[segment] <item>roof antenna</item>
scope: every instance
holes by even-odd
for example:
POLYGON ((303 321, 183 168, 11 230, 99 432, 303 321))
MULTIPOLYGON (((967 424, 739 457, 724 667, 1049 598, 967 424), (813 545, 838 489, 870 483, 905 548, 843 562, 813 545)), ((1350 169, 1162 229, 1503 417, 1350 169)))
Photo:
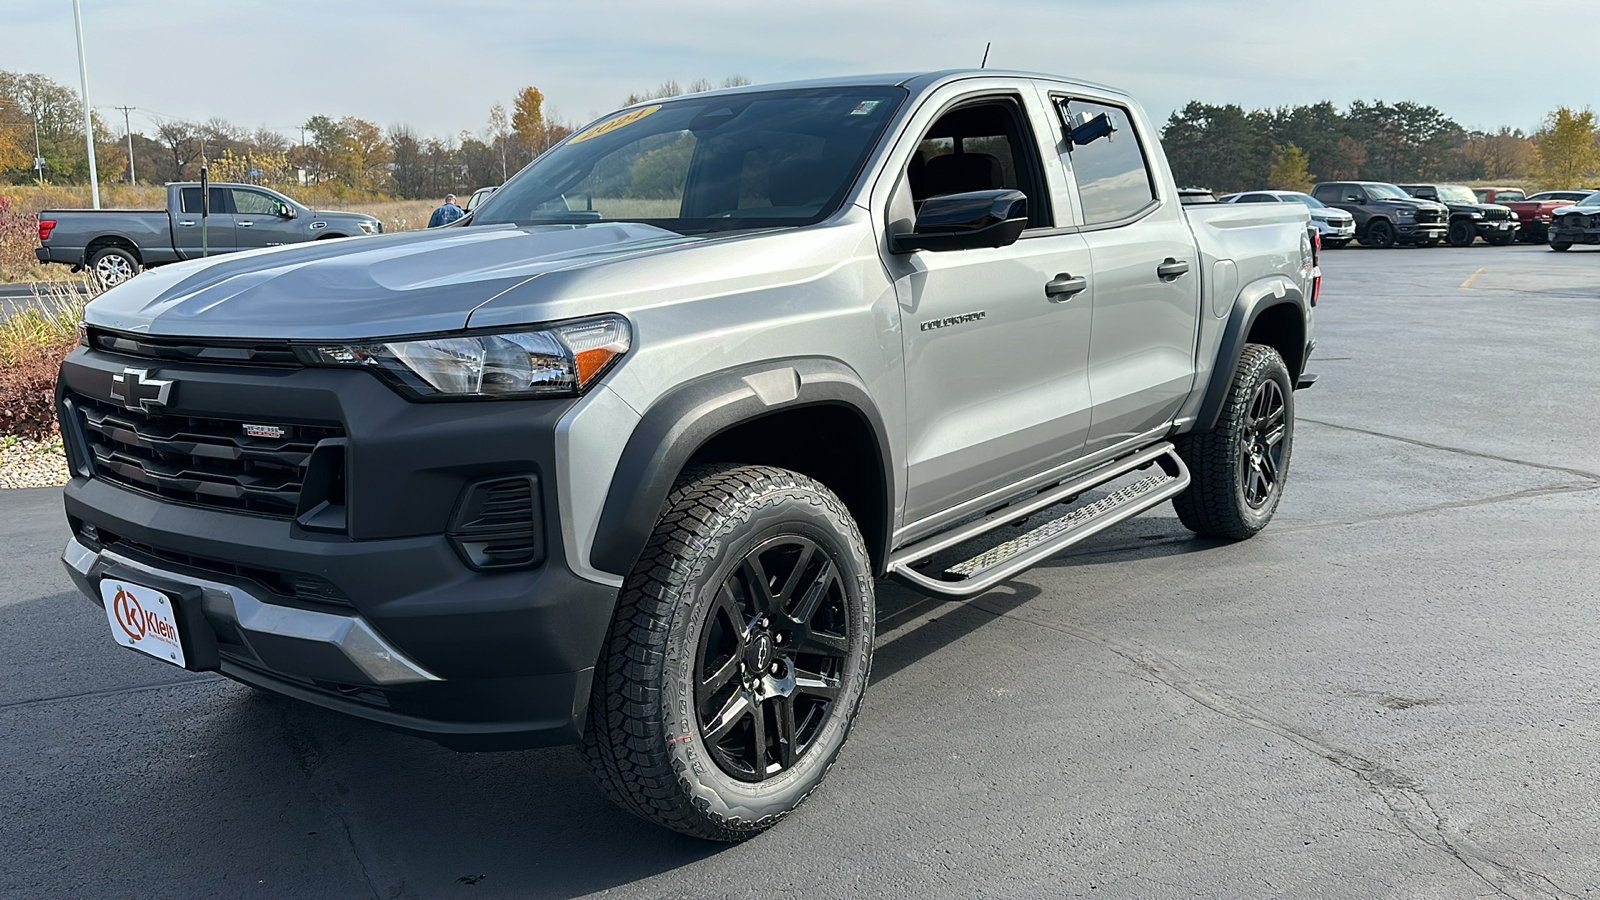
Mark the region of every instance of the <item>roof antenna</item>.
POLYGON ((992 42, 986 42, 985 50, 983 56, 982 62, 980 64, 980 69, 986 68, 986 64, 992 42))

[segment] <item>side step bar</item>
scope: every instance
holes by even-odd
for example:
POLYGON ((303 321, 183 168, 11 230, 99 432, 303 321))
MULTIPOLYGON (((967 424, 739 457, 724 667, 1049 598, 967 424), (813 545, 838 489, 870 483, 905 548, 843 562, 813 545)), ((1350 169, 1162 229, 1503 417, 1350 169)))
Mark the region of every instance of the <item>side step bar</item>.
POLYGON ((1112 462, 1090 472, 892 554, 887 564, 888 574, 908 586, 936 596, 962 598, 976 595, 1110 526, 1133 517, 1181 493, 1190 483, 1190 474, 1170 442, 1162 442, 1112 462), (936 578, 915 569, 916 564, 940 552, 1062 502, 1154 462, 1160 470, 1091 504, 1083 506, 945 570, 936 578))

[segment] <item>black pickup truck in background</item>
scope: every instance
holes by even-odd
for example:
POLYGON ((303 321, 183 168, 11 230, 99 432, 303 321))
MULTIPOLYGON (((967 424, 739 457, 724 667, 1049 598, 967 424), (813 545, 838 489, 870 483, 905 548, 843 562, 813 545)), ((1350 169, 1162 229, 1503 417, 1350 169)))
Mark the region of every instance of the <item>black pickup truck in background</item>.
POLYGON ((38 260, 88 268, 107 286, 118 284, 148 267, 219 253, 382 232, 381 222, 370 215, 313 210, 275 191, 250 184, 211 183, 209 213, 202 222, 200 183, 168 183, 165 210, 100 210, 68 209, 46 210, 39 214, 40 247, 35 250, 38 260))
POLYGON ((1399 186, 1414 197, 1446 204, 1450 210, 1449 225, 1445 240, 1452 246, 1460 247, 1470 246, 1480 236, 1490 245, 1505 246, 1512 243, 1521 224, 1518 214, 1510 208, 1496 203, 1480 202, 1472 189, 1462 185, 1438 184, 1405 184, 1399 186))

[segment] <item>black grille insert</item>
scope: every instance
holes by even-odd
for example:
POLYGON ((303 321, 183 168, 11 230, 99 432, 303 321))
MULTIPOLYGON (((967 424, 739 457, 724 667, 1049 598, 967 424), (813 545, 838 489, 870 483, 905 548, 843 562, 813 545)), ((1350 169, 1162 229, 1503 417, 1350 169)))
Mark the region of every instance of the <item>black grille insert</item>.
POLYGON ((88 331, 89 345, 101 350, 136 357, 163 360, 300 367, 301 363, 288 342, 259 342, 210 340, 202 344, 192 340, 157 338, 141 335, 128 335, 92 327, 88 331))
POLYGON ((296 515, 307 465, 319 441, 342 437, 342 428, 332 425, 306 425, 145 413, 75 394, 72 400, 96 476, 120 485, 186 503, 286 518, 296 515))

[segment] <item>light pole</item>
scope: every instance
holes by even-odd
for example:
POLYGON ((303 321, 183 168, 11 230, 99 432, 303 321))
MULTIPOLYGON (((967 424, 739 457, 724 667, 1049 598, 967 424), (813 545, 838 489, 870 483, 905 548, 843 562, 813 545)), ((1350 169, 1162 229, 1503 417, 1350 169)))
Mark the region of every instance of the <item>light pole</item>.
POLYGON ((92 116, 88 93, 86 61, 81 20, 80 0, 73 0, 81 84, 81 100, 83 108, 85 135, 93 208, 97 210, 101 208, 93 137, 92 116))
POLYGON ((34 131, 36 148, 36 152, 34 160, 34 166, 40 187, 43 188, 42 172, 44 165, 44 161, 40 147, 39 127, 37 107, 33 108, 34 131))

